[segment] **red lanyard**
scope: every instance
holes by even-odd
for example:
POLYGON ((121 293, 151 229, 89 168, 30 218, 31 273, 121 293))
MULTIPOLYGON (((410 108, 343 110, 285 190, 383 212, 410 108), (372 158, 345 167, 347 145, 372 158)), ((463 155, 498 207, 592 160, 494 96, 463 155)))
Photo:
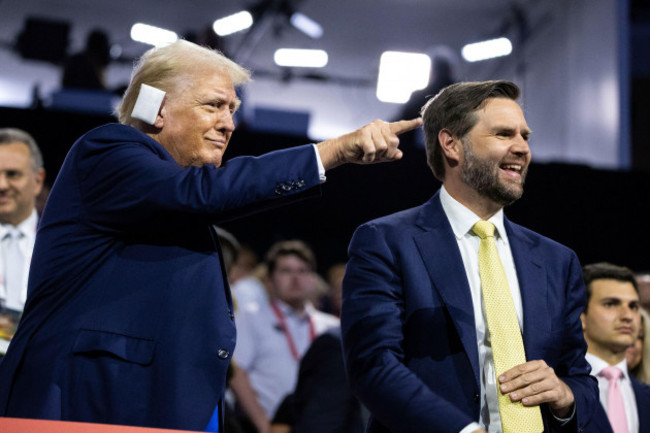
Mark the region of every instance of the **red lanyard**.
MULTIPOLYGON (((281 328, 284 334, 288 344, 290 350, 293 357, 296 361, 300 361, 300 357, 295 344, 294 340, 288 327, 283 313, 273 300, 271 306, 279 322, 281 328)), ((309 331, 310 343, 314 340, 315 336, 315 331, 313 323, 311 316, 307 315, 309 324, 309 331)))

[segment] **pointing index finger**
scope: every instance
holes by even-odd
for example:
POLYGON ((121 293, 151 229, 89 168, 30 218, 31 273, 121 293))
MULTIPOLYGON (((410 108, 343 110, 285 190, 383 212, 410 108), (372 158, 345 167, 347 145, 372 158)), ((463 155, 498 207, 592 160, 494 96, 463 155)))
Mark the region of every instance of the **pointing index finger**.
POLYGON ((403 133, 417 128, 421 126, 423 122, 422 118, 418 118, 413 119, 409 120, 403 120, 390 123, 389 122, 389 126, 391 133, 398 135, 403 133))

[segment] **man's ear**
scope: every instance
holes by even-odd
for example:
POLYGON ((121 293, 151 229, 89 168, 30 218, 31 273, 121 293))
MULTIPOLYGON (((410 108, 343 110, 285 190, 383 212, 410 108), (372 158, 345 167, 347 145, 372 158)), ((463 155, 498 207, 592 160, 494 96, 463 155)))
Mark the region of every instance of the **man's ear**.
POLYGON ((35 195, 36 195, 40 194, 41 190, 42 190, 46 174, 45 169, 43 168, 39 168, 34 174, 34 178, 36 185, 35 191, 35 195))
POLYGON ((162 103, 154 122, 153 125, 157 128, 161 129, 164 125, 164 121, 166 117, 166 102, 167 98, 165 96, 162 103))
POLYGON ((586 327, 585 322, 585 312, 581 313, 580 317, 582 325, 582 329, 584 333, 586 327))
POLYGON ((462 151, 462 145, 461 141, 454 136, 448 129, 444 128, 445 129, 441 129, 438 135, 438 140, 444 154, 446 158, 450 163, 451 166, 453 162, 459 163, 462 151))

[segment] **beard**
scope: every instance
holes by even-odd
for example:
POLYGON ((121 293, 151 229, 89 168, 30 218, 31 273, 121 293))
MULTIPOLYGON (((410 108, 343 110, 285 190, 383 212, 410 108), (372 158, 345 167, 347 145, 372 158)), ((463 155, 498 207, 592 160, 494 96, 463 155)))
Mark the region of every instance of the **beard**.
POLYGON ((482 195, 503 206, 509 205, 521 197, 523 193, 523 187, 528 168, 524 161, 516 162, 522 165, 521 178, 521 183, 512 182, 508 183, 502 182, 499 178, 499 167, 506 162, 504 160, 496 162, 478 157, 473 151, 471 142, 466 138, 461 140, 463 147, 465 157, 461 169, 461 177, 464 182, 482 195))

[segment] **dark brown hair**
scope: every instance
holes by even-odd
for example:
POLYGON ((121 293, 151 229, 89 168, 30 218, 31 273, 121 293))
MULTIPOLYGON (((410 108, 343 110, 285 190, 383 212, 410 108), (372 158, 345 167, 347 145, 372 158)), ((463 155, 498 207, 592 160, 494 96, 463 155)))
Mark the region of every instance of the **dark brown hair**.
POLYGON ((428 163, 437 179, 443 181, 445 176, 444 155, 437 137, 441 129, 448 129, 454 137, 462 139, 477 122, 475 113, 479 108, 483 107, 488 99, 498 97, 516 100, 520 94, 519 88, 513 82, 501 80, 501 81, 466 82, 456 83, 444 88, 424 105, 421 112, 424 122, 424 128, 428 163))
MULTIPOLYGON (((639 291, 637 282, 634 274, 632 270, 626 267, 620 266, 605 262, 600 262, 583 266, 583 279, 586 287, 587 295, 587 306, 592 295, 592 290, 591 283, 596 280, 603 279, 610 279, 622 282, 628 282, 632 284, 638 295, 639 291)), ((585 305, 585 312, 587 308, 585 305)))

